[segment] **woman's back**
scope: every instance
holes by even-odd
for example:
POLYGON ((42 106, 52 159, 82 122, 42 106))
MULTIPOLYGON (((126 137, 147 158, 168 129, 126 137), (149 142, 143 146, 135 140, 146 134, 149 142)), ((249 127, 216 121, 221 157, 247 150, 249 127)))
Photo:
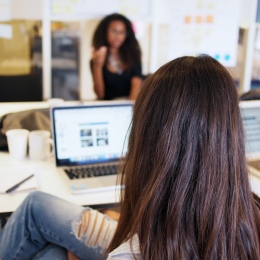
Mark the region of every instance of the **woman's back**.
POLYGON ((153 75, 147 78, 142 86, 142 90, 135 104, 132 129, 130 134, 128 152, 124 165, 122 183, 125 187, 122 196, 121 215, 116 233, 109 249, 110 251, 116 248, 125 241, 137 234, 139 239, 141 255, 143 259, 260 259, 259 237, 260 233, 260 222, 259 211, 249 185, 245 156, 243 129, 238 103, 238 97, 234 82, 228 71, 213 58, 203 55, 198 57, 182 57, 174 60, 163 66, 153 75))

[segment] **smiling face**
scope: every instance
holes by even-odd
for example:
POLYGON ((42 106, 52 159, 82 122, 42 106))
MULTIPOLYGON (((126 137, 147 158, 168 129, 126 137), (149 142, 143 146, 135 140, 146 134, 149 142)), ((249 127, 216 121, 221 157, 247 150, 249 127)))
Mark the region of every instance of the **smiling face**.
POLYGON ((124 42, 126 38, 127 34, 127 30, 125 25, 122 21, 116 20, 111 22, 110 23, 107 30, 107 40, 109 47, 116 48, 120 48, 124 42))

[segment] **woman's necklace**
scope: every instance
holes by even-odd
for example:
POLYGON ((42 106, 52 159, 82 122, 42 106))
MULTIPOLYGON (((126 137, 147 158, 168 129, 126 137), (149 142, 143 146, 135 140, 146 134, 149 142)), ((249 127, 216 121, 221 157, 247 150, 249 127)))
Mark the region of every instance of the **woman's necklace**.
POLYGON ((111 67, 115 70, 117 74, 121 75, 123 73, 122 64, 119 58, 115 57, 115 56, 110 54, 108 58, 108 62, 111 67))

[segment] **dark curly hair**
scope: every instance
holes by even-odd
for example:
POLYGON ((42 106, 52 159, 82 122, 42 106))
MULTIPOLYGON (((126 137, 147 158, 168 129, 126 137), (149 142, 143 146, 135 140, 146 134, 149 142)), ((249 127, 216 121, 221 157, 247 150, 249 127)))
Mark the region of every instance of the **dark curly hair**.
POLYGON ((100 48, 102 46, 107 46, 108 48, 107 36, 107 32, 109 25, 112 21, 120 21, 124 23, 126 27, 127 33, 126 38, 119 50, 121 59, 128 66, 126 67, 131 67, 138 63, 141 63, 141 50, 132 27, 131 21, 124 16, 120 14, 116 13, 114 13, 105 17, 101 20, 94 33, 92 41, 92 46, 96 49, 100 48))

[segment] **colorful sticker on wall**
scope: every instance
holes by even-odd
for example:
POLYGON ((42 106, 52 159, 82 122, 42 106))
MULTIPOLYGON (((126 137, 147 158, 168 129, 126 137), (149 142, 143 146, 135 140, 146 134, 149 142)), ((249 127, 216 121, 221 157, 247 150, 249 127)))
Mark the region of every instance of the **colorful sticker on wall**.
POLYGON ((175 0, 171 0, 166 8, 171 8, 171 27, 169 37, 169 46, 165 46, 168 52, 168 60, 185 55, 196 55, 201 53, 205 53, 220 61, 223 65, 231 67, 236 65, 237 52, 239 32, 239 24, 240 0, 197 0, 192 1, 186 0, 181 1, 175 0))

